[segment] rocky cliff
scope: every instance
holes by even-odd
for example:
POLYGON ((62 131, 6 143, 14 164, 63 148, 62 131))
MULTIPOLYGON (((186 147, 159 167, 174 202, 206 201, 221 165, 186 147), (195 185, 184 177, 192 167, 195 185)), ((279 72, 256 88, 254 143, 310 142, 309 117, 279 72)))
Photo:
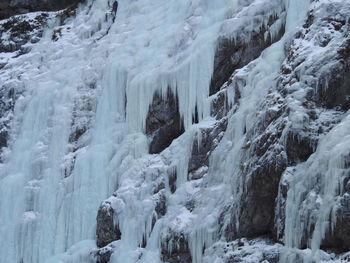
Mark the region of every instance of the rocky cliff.
POLYGON ((350 106, 350 3, 336 0, 298 1, 270 0, 206 1, 113 1, 87 0, 79 4, 75 1, 8 1, 1 4, 0 37, 0 152, 0 232, 6 241, 0 245, 0 255, 7 262, 30 262, 217 263, 245 263, 350 262, 350 120, 348 113, 350 106), (22 15, 11 15, 39 11, 22 15))
POLYGON ((0 4, 0 19, 4 19, 14 15, 23 14, 30 12, 39 11, 55 11, 59 10, 75 5, 81 1, 78 0, 2 0, 0 4))

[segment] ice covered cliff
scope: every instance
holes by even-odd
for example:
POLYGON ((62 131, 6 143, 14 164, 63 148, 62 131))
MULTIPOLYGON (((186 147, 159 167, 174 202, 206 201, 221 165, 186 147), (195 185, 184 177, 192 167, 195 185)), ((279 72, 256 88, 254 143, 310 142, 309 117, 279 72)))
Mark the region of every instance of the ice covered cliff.
POLYGON ((173 1, 151 0, 87 0, 79 3, 75 1, 34 1, 9 1, 2 5, 4 17, 23 11, 21 6, 25 3, 29 11, 67 7, 62 11, 29 13, 0 20, 0 237, 0 261, 9 263, 60 262, 174 263, 295 262, 348 262, 350 246, 350 115, 350 2, 335 0, 187 0, 173 1))

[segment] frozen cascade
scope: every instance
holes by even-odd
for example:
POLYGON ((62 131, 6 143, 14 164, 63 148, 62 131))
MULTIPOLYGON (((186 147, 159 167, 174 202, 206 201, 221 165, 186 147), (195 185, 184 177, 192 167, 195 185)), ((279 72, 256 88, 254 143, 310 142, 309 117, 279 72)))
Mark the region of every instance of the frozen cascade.
MULTIPOLYGON (((25 78, 26 94, 19 100, 15 110, 14 135, 18 132, 6 162, 1 168, 1 199, 0 208, 1 234, 6 243, 1 246, 0 251, 3 262, 42 262, 50 256, 66 251, 68 247, 81 240, 92 237, 93 233, 94 216, 92 212, 98 205, 98 199, 105 197, 105 188, 107 183, 99 178, 90 176, 103 170, 105 158, 109 150, 108 146, 101 152, 92 149, 79 158, 86 160, 100 158, 102 162, 93 162, 97 166, 86 172, 87 166, 77 160, 77 168, 72 177, 64 178, 62 163, 67 151, 67 144, 70 131, 72 109, 76 88, 80 85, 87 85, 90 80, 99 77, 97 72, 91 71, 85 60, 93 43, 91 39, 83 42, 80 49, 74 48, 81 41, 80 36, 70 33, 71 41, 61 45, 51 45, 51 30, 48 30, 40 43, 32 52, 30 59, 32 66, 25 78), (77 65, 68 70, 66 65, 77 65), (84 71, 84 64, 88 66, 84 71), (64 61, 60 58, 64 55, 64 61)), ((75 22, 77 32, 82 31, 84 18, 82 14, 75 22)), ((101 7, 96 4, 93 15, 94 19, 101 19, 100 8, 105 9, 104 3, 101 7)), ((96 56, 90 61, 102 65, 104 61, 96 56)), ((96 30, 93 25, 84 32, 96 30)), ((103 177, 107 180, 108 176, 103 177)))
MULTIPOLYGON (((57 21, 53 19, 43 38, 25 58, 32 63, 32 67, 23 75, 26 91, 16 105, 12 127, 14 136, 5 163, 0 165, 0 233, 4 241, 0 247, 1 260, 5 262, 90 262, 90 252, 95 249, 95 217, 101 201, 115 193, 107 200, 116 212, 114 218, 122 234, 121 239, 112 243, 114 250, 111 263, 160 262, 160 247, 167 228, 180 230, 187 235, 193 263, 213 262, 211 256, 202 252, 220 238, 218 219, 223 207, 229 203, 234 204, 237 219, 245 183, 249 179, 241 176, 241 150, 245 141, 245 131, 252 129, 256 120, 256 114, 267 92, 276 87, 276 79, 285 56, 284 50, 308 10, 309 0, 277 0, 272 2, 287 7, 286 33, 281 40, 265 50, 260 57, 236 72, 234 78, 244 78, 245 84, 239 88, 240 94, 239 103, 229 114, 228 128, 222 140, 211 156, 208 174, 202 180, 187 182, 187 175, 192 143, 201 128, 211 126, 209 88, 213 69, 217 38, 221 35, 235 39, 230 18, 241 11, 239 1, 226 0, 212 1, 208 0, 174 1, 120 0, 116 21, 112 24, 111 1, 92 0, 79 7, 77 15, 63 27, 63 37, 56 42, 52 42, 51 37, 57 21), (169 87, 178 97, 179 109, 186 132, 159 155, 148 155, 148 139, 144 134, 147 113, 155 92, 160 91, 165 98, 169 87), (68 142, 72 131, 72 122, 81 87, 92 86, 90 96, 97 100, 89 111, 93 115, 77 149, 73 153, 68 142), (168 203, 167 214, 153 223, 155 206, 152 197, 155 185, 176 170, 176 192, 171 196, 168 181, 165 182, 165 193, 168 203), (193 214, 183 208, 188 195, 195 196, 197 203, 193 214), (73 162, 73 167, 69 174, 65 174, 66 162, 73 162), (198 124, 191 123, 196 110, 199 118, 198 124)), ((307 217, 309 212, 301 197, 319 176, 319 169, 326 170, 320 193, 310 192, 310 202, 319 202, 319 211, 315 217, 315 228, 310 245, 313 259, 318 260, 318 249, 329 225, 327 221, 337 204, 334 196, 341 191, 338 184, 344 171, 342 156, 349 154, 343 146, 349 123, 348 118, 321 141, 319 149, 308 162, 296 167, 291 180, 291 188, 288 194, 285 239, 287 247, 298 248, 303 229, 311 226, 299 223, 298 212, 307 217), (305 177, 305 170, 311 176, 305 177)), ((281 259, 282 263, 295 262, 295 255, 288 248, 281 259)), ((279 32, 282 22, 278 21, 269 32, 273 37, 279 32)), ((228 89, 230 103, 236 99, 233 84, 228 89)), ((180 245, 169 242, 169 250, 180 245)), ((267 18, 262 25, 267 25, 267 18)))
MULTIPOLYGON (((204 202, 209 202, 210 199, 216 201, 211 201, 212 205, 205 205, 213 215, 216 207, 228 201, 234 204, 235 218, 239 219, 240 202, 246 182, 250 178, 243 178, 240 170, 241 150, 245 141, 245 130, 251 130, 256 122, 256 115, 262 102, 261 98, 265 97, 269 90, 273 90, 276 86, 276 81, 280 68, 281 64, 285 57, 284 50, 285 44, 288 43, 304 18, 308 9, 309 1, 286 1, 287 13, 286 32, 282 39, 265 50, 259 58, 251 63, 241 70, 237 72, 235 77, 245 79, 244 86, 239 87, 240 97, 238 109, 234 109, 233 113, 229 118, 228 127, 224 137, 220 144, 211 157, 209 169, 208 184, 223 185, 216 189, 215 193, 212 193, 208 199, 203 198, 204 202), (225 176, 229 174, 233 176, 225 176)), ((197 240, 191 240, 194 245, 191 253, 195 255, 193 262, 199 263, 203 262, 202 253, 203 246, 207 247, 211 245, 208 241, 217 238, 215 235, 218 230, 214 224, 214 230, 212 230, 212 237, 201 234, 193 237, 197 240)), ((233 102, 235 98, 234 87, 231 92, 229 89, 229 98, 233 102)), ((204 262, 213 262, 209 254, 204 260, 204 262)), ((236 228, 239 229, 239 223, 236 219, 236 228)), ((209 214, 208 209, 202 214, 209 214)), ((208 229, 213 228, 209 226, 208 229)))
MULTIPOLYGON (((285 226, 283 239, 285 246, 282 251, 281 255, 280 262, 285 263, 304 262, 308 263, 315 262, 328 262, 331 256, 320 249, 333 249, 327 247, 327 237, 331 236, 336 228, 339 217, 338 210, 341 206, 341 196, 347 196, 344 186, 345 179, 349 174, 348 158, 349 154, 349 112, 344 112, 341 122, 330 130, 331 131, 319 140, 316 152, 305 162, 289 168, 285 171, 282 177, 283 184, 288 187, 287 197, 285 200, 285 226)), ((336 262, 348 262, 348 258, 336 260, 336 262)), ((278 196, 279 201, 283 200, 283 196, 278 196)), ((338 226, 341 231, 347 231, 338 226)), ((292 124, 298 125, 298 122, 292 124)), ((297 116, 292 116, 297 119, 297 116)))
POLYGON ((209 87, 213 66, 215 46, 215 36, 224 17, 229 1, 220 0, 215 2, 205 1, 194 1, 189 4, 185 1, 172 2, 167 4, 156 2, 147 5, 141 1, 134 3, 136 10, 141 6, 140 14, 134 13, 130 16, 130 7, 124 5, 127 9, 124 14, 122 4, 118 19, 124 23, 121 28, 117 28, 116 34, 120 36, 116 51, 110 56, 118 63, 117 68, 124 68, 128 71, 126 92, 128 100, 127 107, 127 121, 131 132, 144 130, 147 112, 155 91, 160 90, 165 95, 168 88, 173 89, 173 93, 179 97, 179 109, 186 129, 192 124, 192 116, 197 108, 200 120, 209 116, 210 105, 208 101, 209 87), (148 32, 147 36, 137 34, 138 30, 148 32), (175 31, 168 30, 170 22, 175 31), (155 21, 149 22, 149 16, 154 17, 155 21), (124 29, 123 25, 128 25, 128 30, 124 29))
POLYGON ((348 142, 350 137, 348 133, 350 121, 349 116, 346 116, 342 123, 336 127, 320 141, 319 146, 316 152, 307 162, 297 166, 288 179, 290 183, 290 189, 288 193, 286 212, 286 219, 285 240, 287 247, 287 251, 283 254, 282 262, 295 262, 297 256, 304 258, 304 262, 320 262, 322 259, 321 245, 327 231, 334 227, 335 221, 334 215, 339 201, 336 196, 343 192, 342 185, 343 177, 349 172, 345 165, 346 159, 349 154, 348 142), (298 252, 304 231, 311 231, 308 244, 313 253, 308 253, 298 252), (320 190, 314 187, 316 180, 320 180, 320 190))
MULTIPOLYGON (((14 135, 18 132, 5 163, 1 168, 1 218, 1 234, 6 243, 0 247, 2 259, 7 262, 43 262, 51 256, 65 252, 70 247, 80 248, 76 244, 82 240, 93 239, 96 212, 101 200, 111 194, 118 184, 118 168, 129 158, 138 158, 147 151, 147 139, 142 133, 149 104, 156 89, 165 91, 169 86, 178 94, 181 113, 186 129, 190 124, 196 107, 201 119, 209 115, 209 106, 207 100, 215 47, 215 36, 224 17, 228 1, 170 1, 166 4, 162 1, 120 1, 117 21, 112 26, 108 35, 104 35, 110 25, 111 18, 105 15, 112 3, 100 0, 88 2, 80 7, 76 18, 69 22, 63 29, 65 36, 53 45, 51 40, 55 19, 40 42, 31 52, 32 69, 25 74, 26 94, 17 102, 13 127, 14 135), (70 133, 71 117, 79 86, 94 85, 100 95, 92 128, 88 132, 88 144, 81 148, 75 157, 74 169, 66 179, 62 164, 67 157, 67 143, 70 133), (125 97, 127 101, 127 109, 124 113, 125 97)), ((52 260, 69 260, 66 254, 52 258, 52 260)), ((82 247, 88 245, 94 247, 91 242, 84 241, 82 247)), ((74 260, 87 260, 79 255, 74 260)))

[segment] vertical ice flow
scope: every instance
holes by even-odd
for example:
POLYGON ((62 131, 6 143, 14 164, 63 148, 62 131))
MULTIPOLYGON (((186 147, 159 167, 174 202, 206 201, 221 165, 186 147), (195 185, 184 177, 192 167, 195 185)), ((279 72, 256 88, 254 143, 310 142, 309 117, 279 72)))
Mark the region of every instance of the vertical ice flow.
MULTIPOLYGON (((107 197, 122 183, 118 180, 120 164, 127 158, 137 158, 145 154, 147 143, 143 132, 148 108, 155 90, 166 92, 168 86, 178 95, 180 110, 186 129, 190 126, 196 107, 201 120, 210 114, 207 100, 210 80, 213 69, 215 38, 229 1, 224 0, 216 1, 119 1, 118 20, 111 26, 108 14, 113 1, 87 1, 79 8, 76 18, 69 20, 62 37, 56 42, 51 42, 53 27, 58 24, 53 21, 40 42, 25 59, 33 63, 33 68, 27 74, 29 80, 25 82, 26 92, 16 106, 13 130, 15 135, 7 160, 0 168, 0 215, 2 243, 0 250, 2 260, 9 262, 22 262, 69 261, 70 248, 79 250, 86 246, 93 247, 93 243, 85 240, 94 239, 95 217, 100 202, 107 197), (73 170, 68 176, 64 172, 64 160, 67 156, 75 99, 79 94, 79 88, 87 85, 94 86, 99 97, 93 122, 88 130, 88 144, 83 146, 75 157, 73 170), (109 35, 105 34, 110 25, 109 35), (40 56, 40 61, 34 56, 40 56)), ((130 233, 130 237, 135 236, 133 228, 122 230, 130 233)), ((87 257, 78 255, 75 260, 85 261, 87 257)))
MULTIPOLYGON (((40 62, 33 56, 24 57, 33 63, 33 68, 26 83, 26 93, 16 106, 13 129, 15 137, 6 161, 0 168, 0 233, 4 241, 0 247, 1 260, 8 262, 87 262, 90 249, 94 247, 95 217, 99 204, 118 188, 125 198, 118 218, 123 238, 115 243, 119 252, 112 256, 112 262, 127 263, 137 259, 142 252, 142 263, 155 262, 159 259, 159 242, 164 221, 159 219, 151 232, 152 206, 147 199, 151 188, 145 185, 142 193, 134 192, 128 180, 132 179, 139 180, 138 175, 123 174, 131 166, 144 165, 137 159, 147 155, 147 139, 144 134, 146 116, 155 91, 161 91, 165 97, 168 87, 178 96, 180 113, 189 139, 184 141, 191 142, 193 135, 191 129, 193 115, 197 109, 200 121, 209 116, 210 105, 208 99, 210 82, 213 69, 216 38, 230 8, 233 13, 239 1, 221 0, 217 1, 205 0, 178 1, 148 0, 120 0, 116 21, 113 25, 108 18, 112 1, 95 0, 89 1, 78 9, 77 17, 69 22, 71 27, 55 44, 50 41, 53 28, 47 29, 45 37, 33 50, 31 54, 42 54, 40 62), (87 131, 88 143, 79 149, 71 174, 65 177, 62 161, 67 157, 75 99, 79 92, 79 87, 93 84, 98 95, 93 121, 87 131), (143 250, 137 247, 147 235, 147 247, 143 250)), ((203 262, 202 249, 211 245, 217 237, 218 224, 215 216, 206 219, 209 211, 218 217, 219 206, 225 199, 239 205, 244 183, 239 175, 240 150, 245 139, 244 131, 254 125, 254 116, 263 97, 275 83, 275 79, 284 56, 284 46, 291 36, 308 8, 308 0, 285 1, 288 7, 286 34, 281 40, 264 51, 259 58, 237 74, 244 74, 247 81, 245 87, 240 87, 242 92, 238 110, 230 115, 229 124, 226 135, 210 160, 210 170, 205 183, 219 187, 203 190, 202 208, 198 212, 190 238, 190 247, 194 263, 203 262)), ((325 210, 317 222, 312 247, 318 247, 325 228, 323 221, 330 211, 325 210)), ((177 186, 181 188, 187 180, 186 159, 178 163, 178 171, 181 177, 177 186)), ((336 185, 327 184, 327 176, 325 204, 332 204, 336 185)), ((331 174, 337 173, 339 159, 329 164, 331 174)), ((294 240, 290 232, 286 232, 286 243, 296 247, 294 240)), ((153 173, 147 172, 144 180, 151 180, 153 173)))

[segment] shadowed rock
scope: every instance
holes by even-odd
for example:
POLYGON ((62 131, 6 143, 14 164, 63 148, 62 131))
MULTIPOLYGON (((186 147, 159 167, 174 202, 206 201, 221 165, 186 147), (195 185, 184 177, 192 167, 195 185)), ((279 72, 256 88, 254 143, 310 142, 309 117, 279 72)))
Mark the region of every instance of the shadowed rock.
POLYGON ((180 233, 172 233, 167 236, 167 237, 161 244, 161 260, 167 263, 192 263, 191 253, 190 252, 187 238, 184 234, 180 233))
POLYGON ((227 127, 227 120, 228 119, 224 118, 214 126, 206 129, 202 129, 199 131, 201 134, 201 138, 200 143, 198 140, 194 140, 192 150, 191 156, 189 161, 189 165, 188 169, 189 173, 193 172, 203 166, 209 166, 209 158, 211 154, 219 144, 222 138, 227 127))
POLYGON ((350 36, 344 43, 338 51, 339 56, 338 57, 335 64, 330 69, 328 73, 321 76, 317 90, 318 95, 320 102, 324 104, 328 108, 340 107, 342 110, 346 110, 350 109, 350 36))
POLYGON ((161 152, 170 145, 173 140, 181 135, 184 131, 179 111, 178 104, 178 99, 169 88, 165 98, 163 98, 158 92, 154 95, 152 104, 150 105, 148 115, 146 121, 146 134, 150 136, 151 140, 149 148, 149 152, 152 154, 161 152))
POLYGON ((80 2, 80 0, 15 0, 2 0, 0 3, 0 19, 4 19, 14 15, 37 11, 55 11, 63 9, 80 2))
POLYGON ((114 211, 112 207, 111 208, 111 204, 106 201, 105 201, 99 208, 96 220, 97 220, 96 231, 96 242, 98 247, 104 247, 112 242, 120 239, 121 237, 121 233, 117 224, 115 224, 113 216, 114 216, 114 211))
POLYGON ((326 249, 332 249, 337 251, 335 252, 345 252, 350 250, 350 154, 344 157, 344 163, 342 168, 344 172, 345 177, 343 181, 343 186, 344 192, 340 196, 340 202, 335 214, 336 216, 335 225, 332 227, 330 226, 322 245, 326 249))
MULTIPOLYGON (((260 56, 261 52, 268 47, 273 43, 277 41, 283 36, 284 32, 284 27, 282 27, 279 33, 276 37, 272 39, 269 36, 266 40, 265 36, 265 32, 268 32, 264 25, 259 31, 255 31, 251 32, 251 38, 248 43, 239 38, 235 39, 223 38, 219 39, 219 41, 214 61, 214 70, 210 86, 210 95, 214 94, 219 91, 221 87, 230 77, 235 70, 241 68, 246 65, 253 60, 260 56)), ((267 26, 271 26, 279 17, 271 16, 267 26)))
POLYGON ((298 133, 298 131, 289 131, 287 136, 286 145, 286 149, 288 157, 288 162, 292 164, 293 164, 306 161, 315 150, 317 145, 317 138, 310 136, 302 136, 304 135, 298 133))
POLYGON ((350 250, 350 194, 348 193, 341 197, 340 205, 336 213, 336 217, 337 217, 335 225, 333 230, 329 229, 329 230, 324 240, 322 245, 323 249, 332 249, 339 253, 340 252, 346 252, 350 250))

